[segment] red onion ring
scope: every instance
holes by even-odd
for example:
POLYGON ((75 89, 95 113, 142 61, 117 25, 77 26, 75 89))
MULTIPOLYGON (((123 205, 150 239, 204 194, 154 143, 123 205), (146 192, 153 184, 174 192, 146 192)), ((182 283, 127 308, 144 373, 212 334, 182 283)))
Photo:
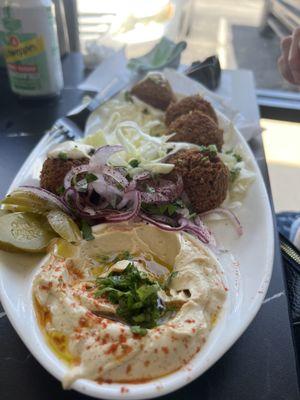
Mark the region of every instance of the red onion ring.
POLYGON ((91 169, 92 168, 88 165, 90 164, 86 164, 75 167, 73 167, 66 175, 64 179, 64 188, 67 189, 71 187, 73 178, 74 177, 80 173, 87 172, 89 172, 91 169))
MULTIPOLYGON (((129 183, 127 179, 124 177, 122 173, 115 168, 113 167, 108 166, 104 166, 102 172, 104 174, 110 177, 116 181, 118 183, 125 188, 128 184, 129 183)), ((97 176, 97 172, 95 175, 97 176)))
POLYGON ((130 201, 134 201, 135 199, 136 194, 136 190, 133 190, 129 191, 124 194, 122 199, 117 206, 117 209, 120 210, 126 206, 129 202, 130 201))
POLYGON ((215 213, 220 214, 225 214, 233 224, 239 236, 241 236, 243 233, 243 228, 239 220, 235 214, 230 210, 222 207, 220 207, 215 209, 207 211, 199 215, 204 217, 211 214, 215 213))
POLYGON ((197 215, 194 220, 195 225, 201 229, 203 233, 203 235, 207 238, 208 242, 214 244, 212 245, 216 245, 215 240, 211 232, 208 228, 203 222, 200 218, 199 215, 197 215))
POLYGON ((206 244, 208 244, 211 242, 211 238, 207 236, 207 232, 200 227, 199 227, 194 224, 189 220, 185 218, 180 218, 178 221, 180 225, 177 227, 173 227, 157 220, 143 213, 140 213, 140 215, 141 219, 150 223, 158 227, 163 230, 168 231, 184 231, 188 233, 192 233, 194 235, 201 241, 206 244))
POLYGON ((116 196, 121 196, 123 195, 122 191, 118 189, 113 185, 107 182, 106 181, 103 175, 98 175, 98 177, 97 181, 92 182, 91 185, 96 192, 103 197, 108 201, 111 202, 115 199, 116 199, 116 196))
POLYGON ((168 231, 179 231, 184 230, 186 224, 183 220, 181 224, 181 225, 177 227, 173 227, 165 224, 154 219, 150 217, 144 213, 140 213, 139 216, 140 216, 142 220, 146 221, 158 227, 163 230, 168 231))
POLYGON ((106 217, 106 220, 110 222, 116 222, 127 221, 136 217, 138 214, 140 210, 141 206, 141 194, 137 191, 135 191, 134 194, 133 207, 131 211, 127 212, 121 212, 117 215, 113 215, 109 216, 106 217))
POLYGON ((198 226, 197 226, 191 221, 185 218, 180 218, 179 222, 183 223, 184 221, 186 225, 183 230, 188 233, 192 233, 193 234, 201 241, 206 244, 209 244, 211 240, 211 238, 209 237, 207 237, 207 231, 198 226))
POLYGON ((146 171, 142 171, 144 172, 141 172, 133 176, 133 181, 140 181, 150 178, 151 176, 150 172, 146 171))
POLYGON ((160 203, 168 203, 176 200, 181 194, 183 190, 183 182, 181 176, 177 175, 176 183, 170 180, 161 179, 158 186, 152 185, 150 186, 154 186, 155 193, 148 193, 144 191, 142 193, 142 198, 143 202, 147 204, 160 203))
POLYGON ((93 156, 90 159, 90 165, 96 166, 97 167, 101 167, 105 166, 109 158, 114 154, 123 150, 124 150, 123 146, 119 145, 109 146, 111 145, 107 145, 101 147, 97 149, 93 156))

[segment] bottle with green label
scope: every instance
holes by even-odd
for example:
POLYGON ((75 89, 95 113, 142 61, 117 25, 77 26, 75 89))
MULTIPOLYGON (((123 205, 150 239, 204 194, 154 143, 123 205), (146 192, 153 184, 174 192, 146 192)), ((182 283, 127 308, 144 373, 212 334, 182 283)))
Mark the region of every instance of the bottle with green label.
POLYGON ((56 26, 53 7, 51 0, 0 0, 0 43, 3 51, 12 90, 17 94, 23 97, 46 97, 58 95, 63 87, 63 80, 56 26))

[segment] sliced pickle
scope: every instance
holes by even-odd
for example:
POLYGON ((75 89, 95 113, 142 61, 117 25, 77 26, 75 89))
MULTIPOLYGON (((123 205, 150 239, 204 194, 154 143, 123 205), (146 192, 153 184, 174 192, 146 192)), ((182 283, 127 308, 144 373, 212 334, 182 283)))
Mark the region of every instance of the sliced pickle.
POLYGON ((0 249, 12 252, 30 252, 37 253, 45 251, 49 243, 56 235, 52 230, 49 225, 46 218, 42 216, 29 213, 18 212, 16 213, 10 213, 0 216, 0 249))
POLYGON ((53 210, 48 213, 47 216, 48 221, 53 230, 60 236, 67 241, 71 243, 78 243, 82 239, 80 231, 78 227, 71 217, 59 210, 53 210))
POLYGON ((61 238, 54 238, 49 245, 47 250, 56 256, 64 258, 70 258, 77 257, 79 252, 79 247, 70 243, 65 240, 61 238))
POLYGON ((50 201, 42 199, 33 193, 21 189, 17 189, 5 197, 1 202, 6 208, 12 210, 13 207, 15 207, 15 210, 22 211, 21 207, 24 208, 24 211, 40 214, 43 214, 53 209, 57 209, 57 206, 50 201))
POLYGON ((32 207, 28 206, 24 206, 13 204, 3 204, 3 211, 8 212, 26 212, 38 214, 43 214, 40 212, 36 212, 36 210, 32 207))

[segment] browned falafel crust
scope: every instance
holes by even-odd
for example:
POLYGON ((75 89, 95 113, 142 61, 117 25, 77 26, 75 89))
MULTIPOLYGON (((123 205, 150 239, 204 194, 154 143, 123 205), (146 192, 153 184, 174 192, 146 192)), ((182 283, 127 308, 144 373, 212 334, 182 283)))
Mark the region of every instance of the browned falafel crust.
POLYGON ((218 124, 217 116, 213 108, 209 102, 204 99, 199 95, 194 95, 192 96, 188 96, 175 103, 170 104, 166 111, 165 118, 165 124, 168 126, 179 117, 182 115, 187 114, 191 111, 198 110, 212 118, 215 123, 218 124))
POLYGON ((130 93, 146 103, 158 109, 165 111, 171 103, 176 101, 176 97, 168 81, 159 74, 151 74, 143 80, 134 85, 130 93))
POLYGON ((58 158, 47 158, 44 163, 40 175, 40 186, 45 189, 57 195, 61 194, 61 189, 64 183, 64 179, 66 175, 73 167, 88 163, 89 159, 85 157, 80 159, 69 159, 65 160, 58 158))
POLYGON ((170 141, 181 142, 185 142, 192 143, 198 145, 202 145, 207 146, 211 144, 215 144, 218 150, 221 151, 223 143, 223 130, 219 129, 215 122, 208 116, 199 111, 192 111, 189 113, 181 116, 171 123, 168 129, 168 134, 175 133, 177 134, 171 138, 170 137, 170 141))
POLYGON ((198 213, 202 213, 220 206, 226 197, 229 184, 229 170, 218 156, 210 156, 207 152, 202 153, 196 149, 190 149, 188 150, 182 150, 169 157, 168 162, 175 165, 173 172, 181 175, 183 180, 184 190, 188 197, 194 211, 198 213))

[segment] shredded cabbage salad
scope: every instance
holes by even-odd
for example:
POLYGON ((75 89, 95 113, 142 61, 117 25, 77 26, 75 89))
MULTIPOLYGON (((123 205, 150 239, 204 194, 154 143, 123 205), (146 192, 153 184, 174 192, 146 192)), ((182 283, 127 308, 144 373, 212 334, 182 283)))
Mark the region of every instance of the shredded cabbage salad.
POLYGON ((160 120, 162 112, 146 105, 146 104, 134 98, 134 103, 124 100, 124 94, 122 99, 113 99, 104 106, 102 110, 96 111, 96 116, 88 127, 86 136, 83 142, 96 148, 106 145, 116 145, 121 144, 125 150, 111 157, 109 161, 111 165, 116 166, 125 167, 130 175, 133 176, 145 170, 154 173, 167 174, 174 168, 173 164, 165 163, 164 159, 168 156, 181 149, 198 147, 192 144, 167 141, 174 135, 168 135, 162 134, 158 136, 151 133, 153 127, 163 126, 165 131, 165 127, 162 121, 160 120), (146 107, 149 108, 149 114, 144 115, 141 110, 146 107), (95 118, 100 116, 100 120, 95 118))
POLYGON ((91 116, 89 120, 86 132, 86 136, 97 132, 100 126, 107 133, 108 133, 114 130, 120 122, 129 121, 135 121, 144 132, 153 136, 160 136, 166 133, 166 128, 164 122, 164 113, 161 111, 150 106, 127 92, 121 92, 120 94, 97 109, 91 116))
MULTIPOLYGON (((122 166, 127 168, 131 176, 146 170, 155 173, 167 174, 173 169, 173 165, 165 163, 164 158, 181 149, 192 148, 198 148, 198 146, 187 143, 167 142, 173 135, 165 135, 166 129, 163 121, 164 113, 146 104, 127 92, 123 92, 94 112, 88 124, 84 143, 97 147, 107 145, 114 145, 121 144, 125 150, 111 157, 110 163, 115 166, 122 166)), ((230 182, 228 195, 223 205, 231 209, 235 209, 240 206, 250 185, 255 177, 251 163, 240 144, 236 144, 236 140, 231 122, 224 130, 224 144, 222 152, 218 154, 230 171, 230 182)))

